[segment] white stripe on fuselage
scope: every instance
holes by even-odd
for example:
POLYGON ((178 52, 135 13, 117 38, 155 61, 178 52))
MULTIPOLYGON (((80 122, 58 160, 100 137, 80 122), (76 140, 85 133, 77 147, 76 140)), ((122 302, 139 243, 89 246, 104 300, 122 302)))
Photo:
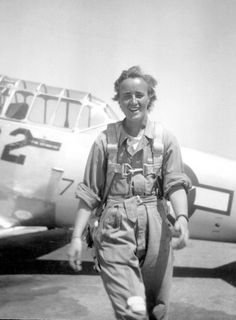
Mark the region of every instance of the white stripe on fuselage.
POLYGON ((196 196, 194 204, 197 206, 202 207, 208 208, 212 210, 218 210, 226 212, 228 208, 230 196, 228 192, 225 192, 196 186, 196 196))

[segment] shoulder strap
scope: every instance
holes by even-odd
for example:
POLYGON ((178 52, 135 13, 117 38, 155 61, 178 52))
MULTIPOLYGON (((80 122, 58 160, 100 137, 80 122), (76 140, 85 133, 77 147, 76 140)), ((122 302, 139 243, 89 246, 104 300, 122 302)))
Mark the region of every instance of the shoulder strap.
POLYGON ((153 148, 152 152, 153 152, 154 161, 154 165, 159 167, 158 168, 160 169, 162 165, 163 159, 164 148, 163 139, 163 127, 161 124, 161 123, 154 122, 154 135, 153 148))
POLYGON ((108 162, 111 163, 117 163, 118 144, 117 127, 117 123, 109 123, 107 126, 107 144, 108 162))
MULTIPOLYGON (((153 173, 159 175, 157 176, 161 176, 161 173, 163 158, 164 147, 163 142, 163 128, 161 124, 160 123, 152 122, 153 138, 151 145, 151 150, 152 156, 151 158, 147 157, 148 156, 144 154, 144 158, 143 169, 144 175, 147 175, 153 173)), ((145 148, 143 152, 147 152, 145 148)))
POLYGON ((107 132, 106 130, 107 140, 107 147, 108 161, 107 165, 106 184, 104 190, 104 192, 100 206, 101 207, 103 206, 106 201, 106 200, 111 188, 116 172, 115 170, 109 170, 109 167, 116 164, 117 162, 118 144, 117 127, 117 123, 109 123, 107 126, 107 132))

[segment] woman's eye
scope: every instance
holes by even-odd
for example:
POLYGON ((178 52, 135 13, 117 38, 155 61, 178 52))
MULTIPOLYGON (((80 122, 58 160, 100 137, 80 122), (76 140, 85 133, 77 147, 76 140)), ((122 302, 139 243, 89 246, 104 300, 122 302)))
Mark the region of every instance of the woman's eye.
POLYGON ((124 96, 123 94, 123 99, 128 100, 132 99, 132 95, 130 94, 125 94, 124 96))
POLYGON ((143 97, 144 95, 142 93, 138 93, 134 96, 138 99, 144 98, 143 97))
POLYGON ((141 99, 145 96, 144 95, 143 93, 134 93, 136 94, 126 93, 128 94, 124 94, 123 97, 124 100, 129 100, 133 99, 133 97, 136 99, 141 99))

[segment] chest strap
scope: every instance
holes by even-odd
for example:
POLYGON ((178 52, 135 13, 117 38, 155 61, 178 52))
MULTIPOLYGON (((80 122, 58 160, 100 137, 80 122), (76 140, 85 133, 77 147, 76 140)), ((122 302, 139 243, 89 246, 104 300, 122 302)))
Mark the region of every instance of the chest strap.
MULTIPOLYGON (((154 138, 152 142, 151 148, 152 152, 152 159, 144 161, 148 163, 143 163, 143 168, 132 168, 130 164, 126 163, 121 164, 117 162, 118 152, 118 143, 119 139, 118 138, 117 127, 120 123, 112 123, 108 124, 107 129, 107 142, 108 164, 108 171, 120 174, 124 177, 140 172, 145 176, 149 174, 154 174, 161 175, 161 170, 163 159, 163 152, 164 148, 162 140, 163 136, 163 129, 161 125, 154 122, 154 138)), ((146 157, 144 154, 144 160, 146 157)))

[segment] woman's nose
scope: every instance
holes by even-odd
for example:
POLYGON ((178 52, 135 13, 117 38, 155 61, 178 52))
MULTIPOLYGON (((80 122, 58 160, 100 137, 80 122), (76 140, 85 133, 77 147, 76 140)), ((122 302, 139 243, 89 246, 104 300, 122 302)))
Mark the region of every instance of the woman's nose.
POLYGON ((132 103, 133 104, 137 104, 137 99, 135 95, 136 94, 133 94, 131 99, 132 103))

